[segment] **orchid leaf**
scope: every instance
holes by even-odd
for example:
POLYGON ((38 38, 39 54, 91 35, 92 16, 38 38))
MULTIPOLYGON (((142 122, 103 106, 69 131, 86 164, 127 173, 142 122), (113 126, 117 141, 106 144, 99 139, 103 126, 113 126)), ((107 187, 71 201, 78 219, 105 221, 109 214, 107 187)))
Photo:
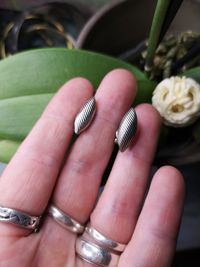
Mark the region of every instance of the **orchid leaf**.
POLYGON ((144 74, 139 69, 120 60, 107 56, 96 53, 80 50, 70 50, 62 48, 47 48, 45 49, 37 49, 17 54, 6 59, 0 62, 0 99, 26 95, 40 94, 45 93, 55 93, 61 85, 62 85, 69 79, 79 76, 85 77, 91 81, 95 89, 96 89, 98 85, 106 73, 115 68, 124 68, 130 70, 136 77, 137 81, 143 80, 148 81, 144 74))
POLYGON ((193 79, 200 84, 200 67, 196 67, 191 69, 190 69, 182 73, 181 74, 181 75, 192 78, 193 79))
POLYGON ((134 103, 150 102, 152 93, 157 83, 148 80, 144 73, 139 70, 135 67, 120 60, 111 57, 96 53, 80 50, 71 50, 60 48, 41 49, 20 53, 10 57, 0 62, 0 140, 2 140, 0 144, 0 160, 7 163, 20 143, 27 135, 40 116, 46 106, 57 90, 67 81, 72 78, 79 76, 84 77, 91 81, 96 91, 103 77, 111 70, 117 68, 124 68, 132 72, 135 76, 138 83, 138 94, 134 103))
POLYGON ((8 163, 12 156, 14 155, 18 148, 20 144, 20 142, 10 140, 6 140, 0 139, 0 158, 2 163, 8 163))
POLYGON ((40 116, 45 107, 53 96, 53 94, 39 94, 41 95, 36 95, 17 97, 0 100, 0 138, 4 138, 6 139, 18 141, 22 141, 26 136, 37 120, 40 116))

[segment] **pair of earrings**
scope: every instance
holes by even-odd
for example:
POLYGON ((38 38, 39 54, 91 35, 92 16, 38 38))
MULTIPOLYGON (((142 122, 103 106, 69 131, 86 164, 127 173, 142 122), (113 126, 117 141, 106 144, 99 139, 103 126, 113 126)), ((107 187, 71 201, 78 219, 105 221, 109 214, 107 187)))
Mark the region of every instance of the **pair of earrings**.
MULTIPOLYGON (((132 107, 124 116, 121 121, 118 129, 116 133, 115 143, 117 143, 119 147, 119 150, 122 152, 126 150, 133 139, 136 133, 137 127, 137 116, 135 111, 132 107)), ((77 115, 74 122, 74 133, 79 134, 87 128, 91 123, 95 115, 96 111, 96 102, 94 97, 91 97, 81 109, 77 115)))

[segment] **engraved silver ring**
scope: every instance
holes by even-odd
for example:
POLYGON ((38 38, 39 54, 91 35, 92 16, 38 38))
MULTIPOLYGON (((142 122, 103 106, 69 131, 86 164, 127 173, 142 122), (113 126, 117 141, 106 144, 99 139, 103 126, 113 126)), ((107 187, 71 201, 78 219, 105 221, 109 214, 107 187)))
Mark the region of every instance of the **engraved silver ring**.
POLYGON ((37 232, 38 231, 40 222, 41 216, 38 217, 29 215, 29 214, 22 212, 18 210, 13 209, 4 207, 0 207, 0 222, 3 222, 13 224, 19 227, 32 230, 35 232, 37 232))
POLYGON ((88 235, 100 245, 113 251, 116 252, 120 253, 124 251, 126 246, 126 244, 123 244, 115 241, 108 238, 102 234, 89 224, 88 225, 85 229, 85 231, 83 235, 83 237, 87 237, 87 235, 88 235))
POLYGON ((94 264, 98 266, 105 267, 116 267, 118 264, 119 259, 119 255, 112 252, 90 241, 86 240, 82 237, 79 237, 76 242, 76 252, 79 257, 83 260, 90 263, 94 264))
POLYGON ((85 227, 78 222, 74 219, 69 216, 59 209, 52 204, 51 204, 48 209, 48 214, 59 224, 64 228, 72 232, 79 234, 83 233, 85 227))

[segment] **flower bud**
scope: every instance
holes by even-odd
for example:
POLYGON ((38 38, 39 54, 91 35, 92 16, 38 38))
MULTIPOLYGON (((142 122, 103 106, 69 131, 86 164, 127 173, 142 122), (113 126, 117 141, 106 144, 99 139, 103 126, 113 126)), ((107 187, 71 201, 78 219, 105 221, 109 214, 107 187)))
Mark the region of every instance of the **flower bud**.
POLYGON ((195 121, 199 117, 200 105, 200 85, 194 80, 190 78, 184 77, 180 77, 176 76, 176 77, 167 78, 158 84, 153 93, 152 101, 152 105, 157 109, 163 119, 164 124, 175 127, 181 127, 189 125, 195 121))

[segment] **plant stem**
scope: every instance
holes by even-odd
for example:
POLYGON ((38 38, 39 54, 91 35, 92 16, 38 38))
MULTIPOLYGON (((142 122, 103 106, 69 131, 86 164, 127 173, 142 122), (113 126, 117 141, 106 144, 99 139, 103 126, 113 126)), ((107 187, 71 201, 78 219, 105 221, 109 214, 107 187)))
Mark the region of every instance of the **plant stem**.
POLYGON ((172 0, 158 0, 151 28, 148 43, 147 56, 146 61, 145 70, 148 74, 151 69, 153 62, 154 55, 158 44, 162 28, 168 9, 169 6, 172 0))

